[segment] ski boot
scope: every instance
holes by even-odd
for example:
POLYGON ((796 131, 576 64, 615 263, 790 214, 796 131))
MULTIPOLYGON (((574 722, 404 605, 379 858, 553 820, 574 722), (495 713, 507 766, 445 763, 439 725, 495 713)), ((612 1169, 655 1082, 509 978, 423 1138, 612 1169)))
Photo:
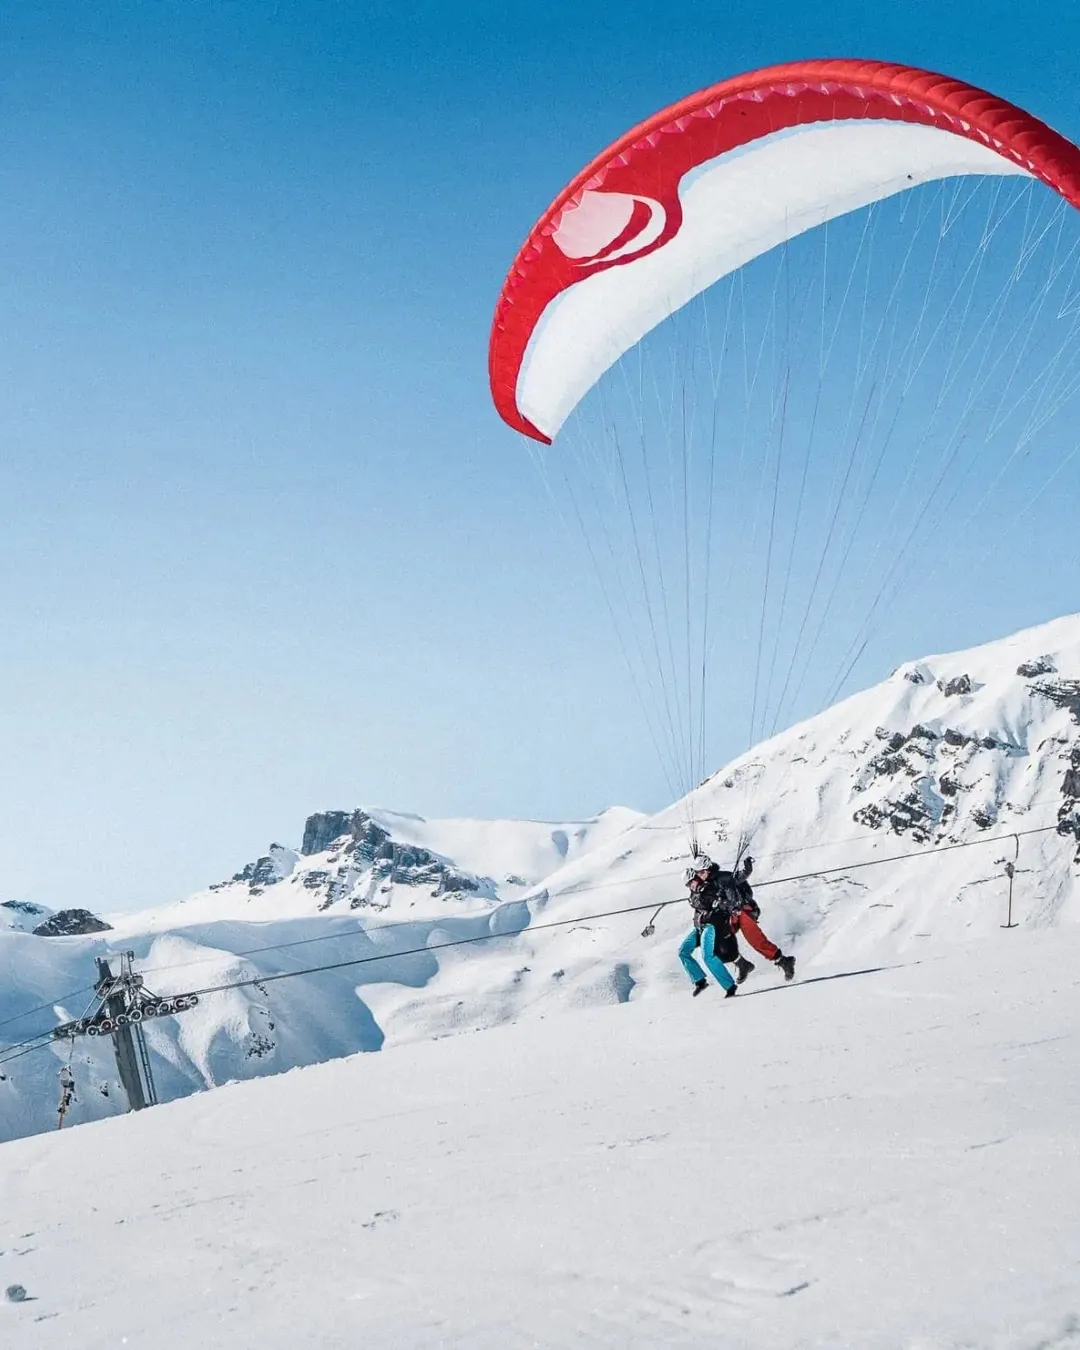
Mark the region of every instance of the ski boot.
POLYGON ((737 969, 736 984, 742 984, 755 968, 754 963, 741 955, 736 958, 735 964, 737 969))
POLYGON ((693 989, 693 996, 696 997, 708 987, 708 981, 703 978, 695 982, 693 989))
POLYGON ((795 970, 795 960, 794 956, 786 956, 781 953, 775 958, 774 963, 778 968, 782 970, 786 981, 790 981, 794 978, 795 970))
POLYGON ((725 998, 729 998, 737 994, 737 985, 733 985, 725 991, 725 998))

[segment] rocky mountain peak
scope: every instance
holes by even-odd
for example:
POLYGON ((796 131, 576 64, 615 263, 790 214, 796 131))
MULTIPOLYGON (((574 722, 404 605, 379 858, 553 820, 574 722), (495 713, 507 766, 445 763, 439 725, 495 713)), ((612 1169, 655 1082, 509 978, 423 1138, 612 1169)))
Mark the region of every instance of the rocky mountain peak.
POLYGON ((247 865, 215 890, 238 882, 246 885, 252 897, 261 895, 267 888, 288 881, 316 900, 321 911, 344 903, 350 908, 388 908, 395 888, 402 887, 434 897, 476 895, 495 902, 499 895, 495 881, 456 865, 453 860, 417 844, 393 838, 390 830, 360 808, 351 811, 328 810, 307 817, 299 853, 276 843, 264 856, 247 865), (306 859, 319 860, 314 866, 306 859))
MULTIPOLYGON (((904 680, 927 688, 916 697, 923 720, 904 729, 879 725, 873 740, 857 752, 852 787, 855 798, 863 797, 852 813, 855 824, 910 837, 919 844, 961 838, 969 825, 981 831, 1004 825, 1030 811, 1028 783, 1038 780, 1041 760, 1058 745, 1055 756, 1067 764, 1058 787, 1058 833, 1080 841, 1080 742, 1059 719, 1055 736, 1038 743, 1029 729, 1046 727, 1046 703, 1063 710, 1080 726, 1080 679, 1059 676, 1059 660, 1052 655, 1041 655, 1016 665, 1015 676, 999 667, 986 671, 991 687, 966 672, 936 678, 928 661, 900 667, 904 680)), ((912 707, 910 697, 898 707, 912 707)))
POLYGON ((349 833, 354 813, 337 810, 316 813, 309 816, 306 821, 300 851, 303 856, 309 856, 326 851, 336 840, 349 833))
POLYGON ((1080 725, 1080 679, 1059 679, 1054 681, 1044 680, 1031 686, 1031 692, 1069 711, 1073 721, 1080 725))
POLYGON ((58 911, 32 930, 34 935, 45 937, 57 937, 81 935, 111 931, 113 926, 105 922, 86 909, 80 908, 71 908, 58 911))

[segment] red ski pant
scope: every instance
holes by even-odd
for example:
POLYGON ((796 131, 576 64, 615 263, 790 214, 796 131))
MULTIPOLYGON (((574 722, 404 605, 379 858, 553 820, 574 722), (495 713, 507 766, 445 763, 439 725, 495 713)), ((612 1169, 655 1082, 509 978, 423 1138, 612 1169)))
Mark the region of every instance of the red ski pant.
POLYGON ((780 954, 780 949, 768 939, 756 922, 747 911, 740 911, 732 915, 731 920, 732 931, 743 935, 748 943, 765 958, 772 961, 780 954))

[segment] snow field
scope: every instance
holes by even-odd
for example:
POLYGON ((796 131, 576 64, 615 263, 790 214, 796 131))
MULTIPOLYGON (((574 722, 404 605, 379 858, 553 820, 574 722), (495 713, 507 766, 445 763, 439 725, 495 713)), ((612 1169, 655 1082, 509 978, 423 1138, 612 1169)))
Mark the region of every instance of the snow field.
POLYGON ((31 1299, 0 1309, 0 1343, 15 1350, 145 1343, 178 1347, 511 1350, 527 1347, 754 1347, 863 1347, 867 1350, 1033 1350, 1080 1345, 1080 932, 1070 926, 1053 932, 1000 931, 961 950, 934 943, 895 965, 785 986, 750 983, 733 1001, 687 993, 409 1045, 220 1089, 136 1115, 6 1144, 0 1154, 0 1285, 24 1284, 31 1299))

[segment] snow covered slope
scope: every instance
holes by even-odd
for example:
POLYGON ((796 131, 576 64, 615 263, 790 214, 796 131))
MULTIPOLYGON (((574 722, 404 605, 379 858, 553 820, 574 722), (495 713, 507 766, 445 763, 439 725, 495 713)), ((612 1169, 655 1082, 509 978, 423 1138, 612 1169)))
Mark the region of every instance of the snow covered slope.
MULTIPOLYGON (((424 950, 434 934, 466 937, 524 925, 528 910, 516 900, 554 869, 620 834, 644 817, 627 808, 611 808, 592 820, 565 822, 432 820, 380 811, 325 811, 309 817, 298 850, 276 844, 230 879, 173 906, 110 917, 110 930, 100 937, 61 940, 31 936, 33 928, 63 916, 18 901, 0 905, 0 1051, 57 1023, 82 1017, 92 996, 96 956, 133 949, 153 991, 167 993, 283 973, 322 962, 414 952, 386 968, 374 963, 368 973, 421 989, 439 974, 439 961, 424 950)), ((363 972, 349 970, 306 981, 276 983, 272 1000, 265 985, 220 994, 182 1019, 147 1026, 159 1091, 165 1100, 220 1083, 380 1047, 385 1036, 357 991, 363 972)), ((47 1052, 0 1066, 0 1140, 55 1127, 58 1059, 66 1059, 67 1048, 57 1047, 56 1057, 47 1052)), ((83 1039, 77 1043, 74 1067, 80 1086, 69 1124, 125 1110, 109 1043, 83 1039)))
MULTIPOLYGON (((58 998, 89 983, 95 954, 120 947, 136 950, 151 989, 167 993, 280 976, 331 963, 336 969, 207 995, 197 1010, 148 1028, 161 1094, 167 1099, 234 1078, 258 1076, 350 1053, 601 1004, 654 999, 687 988, 673 951, 689 920, 685 904, 669 904, 646 939, 642 907, 678 900, 692 833, 718 860, 732 862, 739 838, 749 837, 765 930, 799 958, 800 974, 912 958, 932 939, 969 942, 994 935, 1007 917, 1007 864, 1014 864, 1014 920, 1027 929, 1048 927, 1080 917, 1080 617, 1073 616, 980 648, 912 663, 881 684, 780 735, 714 775, 688 799, 649 819, 612 811, 583 827, 431 822, 373 811, 312 816, 298 851, 277 846, 232 881, 154 915, 107 916, 116 930, 100 937, 42 939, 23 932, 0 933, 0 1036, 13 1042, 53 1022, 52 1010, 3 1026, 5 1019, 47 1002, 61 1019, 79 1016, 87 994, 58 998)), ((0 1067, 0 1139, 49 1127, 54 1121, 57 1059, 46 1051, 0 1067)), ((81 1091, 72 1122, 120 1110, 108 1046, 82 1041, 74 1065, 81 1091)), ((776 978, 760 961, 751 988, 776 978)))
POLYGON ((454 949, 442 955, 439 978, 419 991, 393 980, 366 989, 364 996, 389 1043, 607 1001, 649 998, 685 986, 673 949, 688 925, 687 907, 673 904, 658 915, 654 937, 642 938, 643 913, 589 917, 668 901, 679 894, 692 833, 716 859, 732 864, 739 839, 747 837, 758 864, 755 878, 765 929, 811 973, 820 963, 871 963, 909 954, 933 936, 963 941, 994 932, 1008 917, 1006 862, 1014 864, 1014 920, 1030 928, 1080 918, 1080 618, 1073 616, 972 651, 931 658, 900 668, 889 680, 776 737, 713 776, 691 797, 560 868, 529 900, 530 931, 484 950, 454 949))
POLYGON ((0 901, 0 931, 30 932, 51 915, 51 911, 42 906, 23 901, 0 901))
POLYGON ((883 970, 848 968, 846 976, 722 998, 670 998, 361 1056, 187 1099, 130 1117, 7 1144, 0 1151, 0 1286, 23 1285, 28 1300, 0 1306, 0 1344, 7 1350, 228 1347, 232 1350, 526 1350, 699 1350, 781 1350, 809 1346, 851 1350, 1067 1350, 1080 1340, 1080 928, 996 932, 964 949, 935 943, 883 970))

